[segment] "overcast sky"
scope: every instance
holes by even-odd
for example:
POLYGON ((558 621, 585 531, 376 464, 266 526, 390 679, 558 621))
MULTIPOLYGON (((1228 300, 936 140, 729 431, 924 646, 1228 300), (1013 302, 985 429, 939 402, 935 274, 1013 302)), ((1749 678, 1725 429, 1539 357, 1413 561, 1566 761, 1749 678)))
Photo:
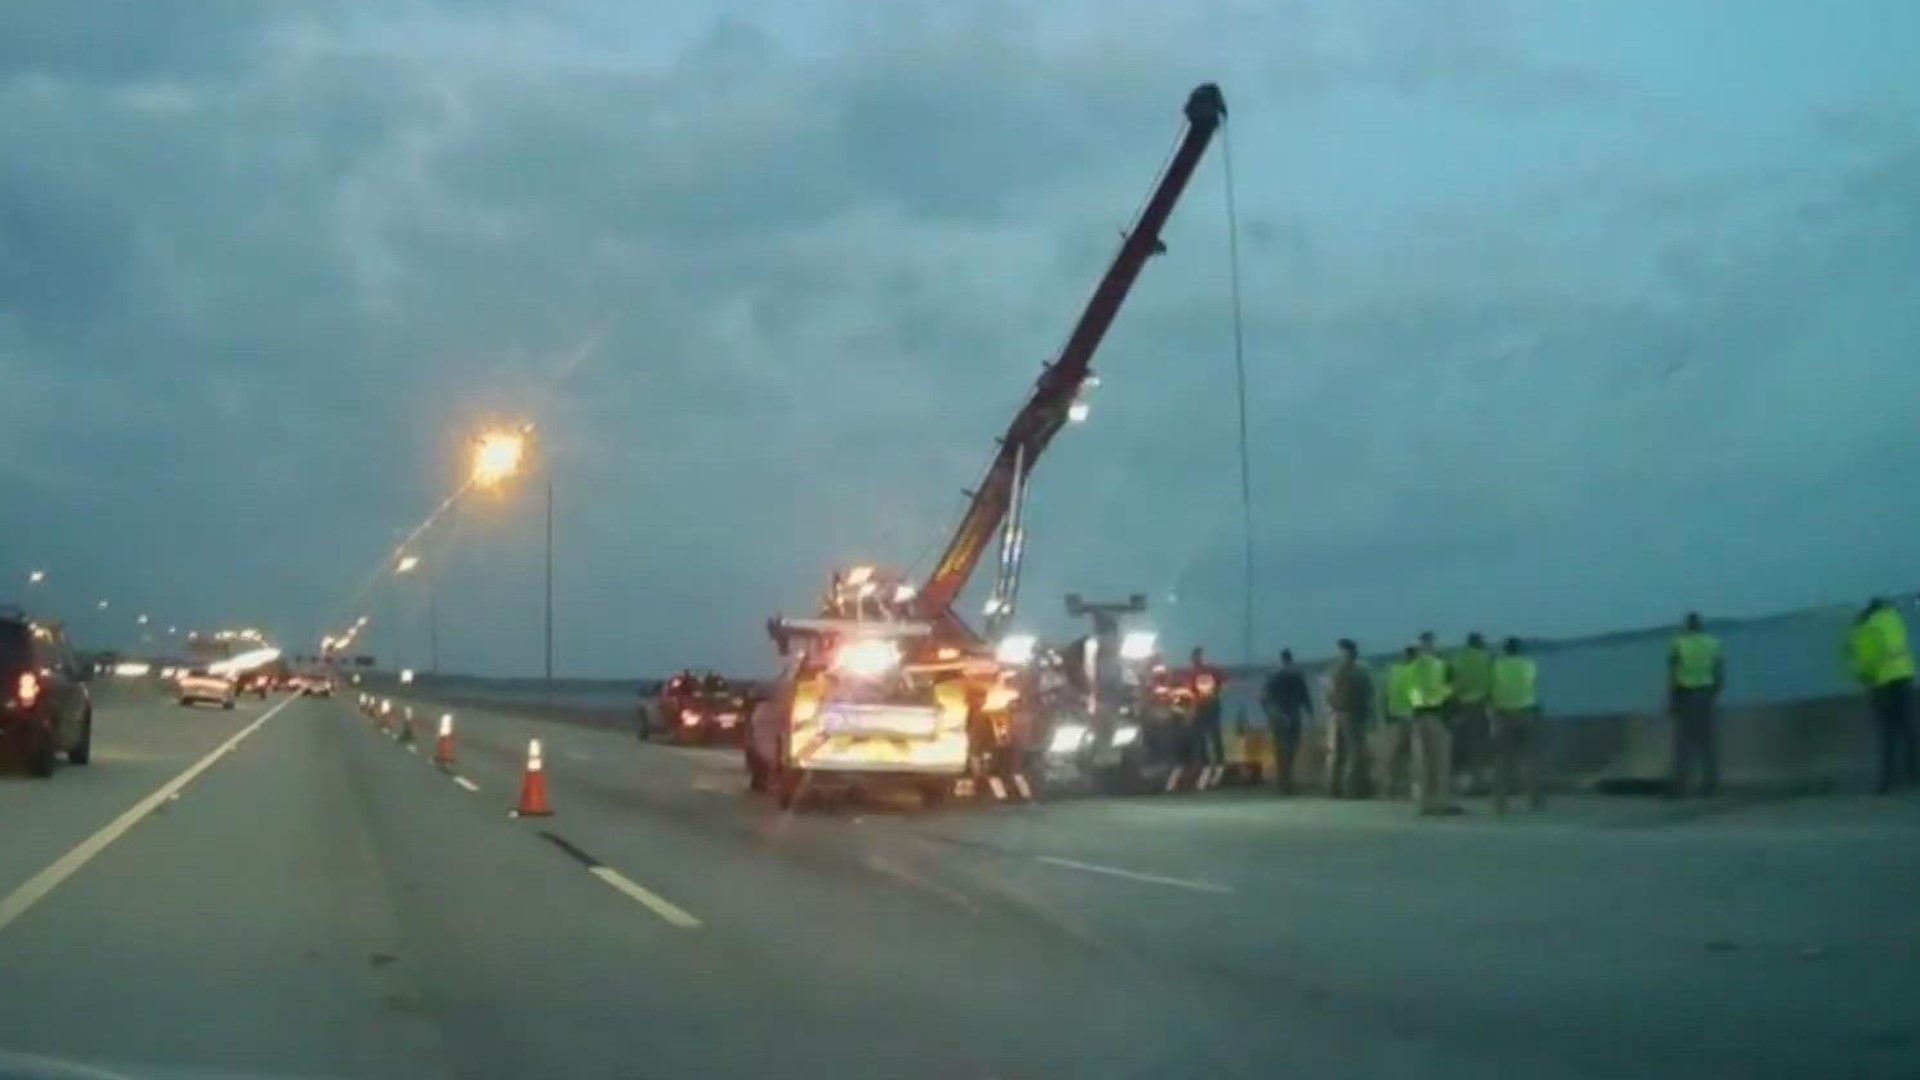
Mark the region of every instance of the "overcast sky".
MULTIPOLYGON (((543 474, 500 496, 467 500, 428 534, 443 668, 500 673, 539 671, 544 475, 555 487, 557 653, 561 674, 621 674, 689 664, 766 668, 765 616, 806 611, 832 566, 867 560, 925 569, 1040 363, 1057 349, 1179 130, 1186 92, 1207 79, 1225 88, 1242 241, 1261 653, 1349 634, 1385 646, 1423 628, 1565 634, 1663 621, 1683 610, 1761 612, 1916 585, 1914 470, 1920 459, 1920 3, 1632 0, 1150 0, 777 0, 376 0, 352 2, 8 0, 0 20, 0 594, 35 591, 96 641, 125 643, 137 610, 182 627, 253 623, 302 640, 368 611, 382 658, 426 659, 425 579, 355 589, 459 481, 463 440, 492 420, 536 422, 543 474)), ((1035 476, 1024 611, 1033 629, 1064 632, 1061 593, 1150 593, 1168 644, 1240 652, 1241 540, 1223 147, 1216 144, 1100 356, 1092 420, 1059 438, 1035 476)))

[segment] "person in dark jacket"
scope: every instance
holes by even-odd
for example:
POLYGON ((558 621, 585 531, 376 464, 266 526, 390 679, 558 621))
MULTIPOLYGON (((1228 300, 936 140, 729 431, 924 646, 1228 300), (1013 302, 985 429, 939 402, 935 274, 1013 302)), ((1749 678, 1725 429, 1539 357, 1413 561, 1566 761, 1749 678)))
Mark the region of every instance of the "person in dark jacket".
POLYGON ((1280 666, 1266 682, 1262 696, 1262 703, 1272 730, 1279 790, 1282 795, 1292 795, 1295 791, 1296 758, 1305 722, 1313 716, 1313 703, 1305 676, 1296 665, 1291 650, 1283 649, 1280 654, 1280 666))
POLYGON ((1374 693, 1371 677, 1359 658, 1358 646, 1352 639, 1341 639, 1338 645, 1339 657, 1328 678, 1327 700, 1332 738, 1327 763, 1327 788, 1333 798, 1366 798, 1370 794, 1366 780, 1365 736, 1372 709, 1374 693))

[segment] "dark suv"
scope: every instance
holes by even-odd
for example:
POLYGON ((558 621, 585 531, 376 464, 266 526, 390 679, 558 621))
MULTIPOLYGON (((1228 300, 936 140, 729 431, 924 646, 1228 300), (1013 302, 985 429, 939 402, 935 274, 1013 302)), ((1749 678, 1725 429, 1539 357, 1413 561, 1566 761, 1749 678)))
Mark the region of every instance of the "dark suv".
POLYGON ((35 620, 19 607, 0 605, 0 742, 24 759, 28 773, 39 778, 52 775, 57 754, 64 752, 69 762, 84 766, 91 758, 92 712, 90 695, 85 684, 91 672, 75 657, 59 627, 35 620))

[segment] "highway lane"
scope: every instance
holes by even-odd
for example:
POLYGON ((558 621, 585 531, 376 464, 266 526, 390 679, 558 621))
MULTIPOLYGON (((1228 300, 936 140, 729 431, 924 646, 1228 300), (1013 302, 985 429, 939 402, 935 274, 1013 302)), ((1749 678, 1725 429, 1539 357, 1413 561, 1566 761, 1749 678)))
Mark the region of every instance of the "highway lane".
MULTIPOLYGON (((112 1064, 282 1076, 904 1076, 926 1077, 1376 1075, 1912 1075, 1916 1064, 1915 805, 1884 802, 1752 807, 1693 818, 1577 803, 1541 820, 1411 822, 1399 808, 1237 799, 1143 800, 926 815, 846 810, 788 815, 743 796, 732 756, 639 745, 632 737, 463 711, 453 774, 429 766, 429 710, 421 708, 419 752, 407 752, 340 703, 302 702, 287 707, 0 934, 0 1047, 112 1064), (510 819, 526 737, 543 736, 556 816, 510 819)), ((136 714, 154 738, 199 739, 202 719, 164 706, 136 714)))
MULTIPOLYGON (((1224 1072, 1257 1046, 1337 1074, 1420 1065, 1524 1069, 1538 1075, 1610 1074, 1628 1052, 1641 1074, 1737 1067, 1748 1075, 1808 1075, 1844 1062, 1863 1075, 1912 1073, 1920 1044, 1910 1004, 1920 993, 1916 911, 1920 809, 1910 800, 1847 799, 1678 805, 1590 798, 1565 800, 1541 817, 1415 821, 1403 806, 1236 798, 1086 802, 1023 810, 912 815, 860 812, 785 815, 742 797, 734 755, 639 746, 628 736, 464 712, 466 770, 510 789, 525 738, 542 734, 553 791, 569 834, 716 918, 766 927, 762 890, 792 886, 792 868, 865 894, 876 878, 987 931, 981 937, 945 931, 960 955, 1007 955, 1016 988, 1068 969, 1108 990, 1139 983, 1083 1018, 1063 1006, 1048 1010, 1048 1023, 1082 1041, 1081 1067, 1143 1060, 1157 1046, 1224 1072), (1135 1046, 1111 1027, 1137 1022, 1151 1046, 1135 1046), (1151 999, 1160 1011, 1127 1007, 1151 999)), ((806 960, 846 973, 868 962, 816 954, 806 960)), ((993 988, 970 1006, 991 1026, 993 988)), ((778 932, 765 948, 798 948, 778 932)), ((846 901, 823 895, 798 908, 846 901)))
POLYGON ((92 764, 81 768, 62 763, 52 780, 27 778, 17 761, 0 761, 0 894, 2 897, 257 717, 264 706, 255 700, 242 701, 230 712, 208 707, 183 709, 147 690, 118 686, 106 681, 94 685, 94 752, 92 764))

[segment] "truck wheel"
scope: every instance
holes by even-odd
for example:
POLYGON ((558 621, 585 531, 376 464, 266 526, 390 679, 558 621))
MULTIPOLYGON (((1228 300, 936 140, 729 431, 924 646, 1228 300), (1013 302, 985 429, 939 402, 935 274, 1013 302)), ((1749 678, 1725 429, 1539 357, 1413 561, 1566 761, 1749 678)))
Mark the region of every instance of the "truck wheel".
POLYGON ((67 760, 71 765, 82 766, 89 764, 91 756, 92 726, 92 715, 89 710, 83 717, 81 737, 76 745, 67 751, 67 760))
POLYGON ((923 808, 930 809, 936 809, 944 805, 951 790, 951 785, 943 781, 932 781, 921 784, 920 789, 920 795, 923 808))
POLYGON ((745 759, 749 780, 749 787, 752 792, 763 793, 768 789, 768 777, 766 765, 750 749, 745 752, 745 759))

